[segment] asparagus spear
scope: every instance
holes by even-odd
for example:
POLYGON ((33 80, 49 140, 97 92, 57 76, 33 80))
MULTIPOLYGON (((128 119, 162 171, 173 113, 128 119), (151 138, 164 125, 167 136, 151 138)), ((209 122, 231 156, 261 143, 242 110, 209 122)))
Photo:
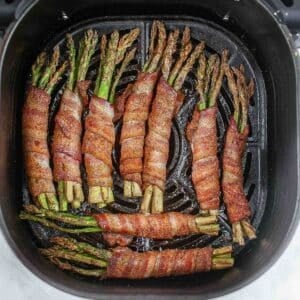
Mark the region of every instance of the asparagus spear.
MULTIPOLYGON (((76 240, 62 237, 63 241, 60 241, 61 238, 57 238, 50 241, 55 245, 47 249, 40 249, 40 252, 47 257, 62 270, 65 270, 85 276, 101 277, 105 275, 106 269, 110 261, 112 254, 110 251, 99 249, 89 244, 77 242, 76 240), (79 267, 75 265, 78 263, 95 267, 97 269, 88 269, 82 266, 79 267), (64 246, 72 244, 72 249, 64 246), (93 254, 101 253, 101 257, 93 254), (106 253, 104 258, 102 252, 106 253)), ((232 255, 232 246, 227 246, 225 247, 213 249, 211 260, 211 270, 219 270, 229 268, 233 266, 234 262, 232 255)))
MULTIPOLYGON (((76 83, 77 82, 85 80, 90 61, 95 49, 98 38, 98 36, 96 32, 92 30, 88 30, 80 41, 79 44, 80 44, 78 53, 76 53, 75 45, 73 39, 71 35, 67 35, 67 45, 68 49, 70 70, 67 82, 67 88, 72 91, 77 92, 76 83)), ((81 204, 84 200, 84 195, 82 187, 80 183, 68 180, 62 180, 58 182, 58 191, 60 206, 60 211, 66 211, 68 207, 69 202, 73 208, 79 208, 81 204)))
MULTIPOLYGON (((183 34, 182 40, 184 44, 181 50, 179 57, 172 68, 173 62, 173 56, 176 51, 176 46, 179 35, 179 31, 170 32, 166 46, 164 52, 162 59, 162 75, 165 80, 177 91, 181 89, 186 77, 191 70, 196 60, 203 51, 204 47, 204 42, 199 43, 194 49, 189 58, 188 56, 191 50, 190 49, 191 45, 190 40, 190 31, 187 27, 183 34), (184 65, 180 71, 179 72, 179 68, 183 65, 184 65)), ((163 191, 158 187, 154 185, 148 185, 145 190, 141 206, 141 211, 145 213, 158 213, 163 212, 163 191)))
MULTIPOLYGON (((143 71, 149 73, 158 72, 161 66, 161 61, 166 44, 166 31, 163 23, 159 21, 154 21, 152 25, 151 33, 149 50, 148 59, 144 66, 143 71)), ((126 198, 135 197, 142 197, 142 192, 141 188, 138 183, 132 181, 124 180, 124 195, 126 198)))
MULTIPOLYGON (((244 68, 241 64, 240 69, 232 67, 232 71, 228 64, 226 64, 224 69, 226 74, 229 89, 233 97, 234 109, 234 119, 237 125, 238 130, 241 134, 247 125, 248 116, 249 100, 253 96, 254 92, 254 82, 252 78, 247 86, 244 72, 244 68)), ((233 241, 241 245, 245 245, 244 237, 248 237, 250 239, 256 239, 256 232, 255 228, 251 225, 249 219, 245 219, 238 222, 232 224, 233 237, 233 241)))
MULTIPOLYGON (((46 209, 38 208, 33 205, 26 205, 20 215, 21 220, 28 220, 40 223, 47 227, 55 229, 64 232, 76 234, 92 232, 101 232, 102 230, 99 226, 97 220, 92 216, 78 216, 74 214, 62 212, 57 212, 46 209), (70 228, 59 225, 51 221, 56 221, 68 225, 75 226, 72 228, 70 228)), ((204 217, 200 216, 195 216, 194 220, 198 233, 205 234, 214 235, 218 235, 220 227, 217 223, 217 217, 215 216, 204 217)))
MULTIPOLYGON (((60 52, 58 47, 55 47, 53 51, 52 57, 49 63, 46 63, 46 55, 44 52, 39 55, 35 63, 32 68, 32 85, 38 88, 43 89, 46 93, 50 95, 56 85, 60 80, 67 67, 67 62, 65 62, 58 67, 59 63, 60 52)), ((54 210, 58 210, 59 208, 58 202, 55 193, 42 193, 37 197, 37 201, 41 207, 54 210)))
MULTIPOLYGON (((112 103, 114 102, 116 89, 122 75, 131 61, 134 57, 137 49, 135 48, 126 53, 127 49, 131 46, 138 36, 140 31, 137 27, 120 38, 119 37, 119 33, 115 30, 111 35, 108 44, 106 36, 102 37, 100 47, 101 54, 100 57, 100 63, 96 81, 95 92, 94 90, 95 95, 112 103), (120 68, 116 71, 116 67, 120 62, 121 64, 120 68)), ((90 186, 89 189, 89 203, 97 203, 98 207, 101 208, 114 201, 114 195, 111 187, 90 186)))

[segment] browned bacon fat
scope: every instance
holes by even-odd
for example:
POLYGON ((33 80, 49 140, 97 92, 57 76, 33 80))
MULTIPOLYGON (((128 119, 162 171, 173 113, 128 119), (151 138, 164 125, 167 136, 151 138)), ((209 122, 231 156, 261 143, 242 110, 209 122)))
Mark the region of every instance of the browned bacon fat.
POLYGON ((105 232, 124 234, 133 236, 153 238, 154 239, 170 239, 176 236, 181 236, 200 233, 195 220, 196 216, 174 212, 158 214, 149 215, 139 214, 129 215, 131 214, 109 214, 103 213, 94 215, 100 228, 105 232))
POLYGON ((124 180, 136 182, 140 186, 142 186, 143 155, 144 147, 145 128, 148 117, 150 104, 153 96, 153 91, 158 75, 155 71, 154 73, 141 73, 134 84, 131 95, 129 97, 126 103, 120 142, 121 147, 120 171, 124 180))
POLYGON ((213 107, 199 112, 199 117, 198 126, 193 135, 191 144, 193 156, 192 178, 193 182, 201 209, 206 210, 214 210, 219 208, 219 196, 220 192, 219 175, 219 162, 217 156, 217 135, 216 120, 217 108, 213 107))
POLYGON ((166 81, 162 76, 157 86, 156 95, 152 107, 148 122, 148 134, 145 141, 145 151, 143 175, 143 183, 145 188, 149 185, 157 185, 163 192, 165 188, 167 164, 169 153, 169 141, 171 132, 172 120, 176 108, 177 100, 177 93, 166 81))
POLYGON ((102 236, 106 244, 110 247, 114 247, 118 246, 123 247, 127 246, 132 242, 133 238, 133 236, 121 234, 111 233, 103 233, 102 236))
POLYGON ((210 271, 212 268, 212 261, 213 249, 209 247, 208 248, 183 250, 173 249, 161 251, 152 251, 141 253, 135 252, 127 248, 118 248, 114 250, 108 264, 105 277, 110 278, 117 278, 140 279, 154 277, 160 277, 184 275, 193 273, 210 271))
MULTIPOLYGON (((55 181, 71 181, 81 183, 80 162, 81 164, 81 138, 82 130, 81 119, 83 108, 83 100, 78 92, 73 92, 68 89, 66 89, 61 100, 60 108, 55 118, 55 124, 52 147, 53 161, 54 170, 53 171, 55 181)), ((87 88, 89 86, 85 82, 79 83, 87 88)), ((83 92, 81 88, 81 95, 83 92)))
POLYGON ((242 160, 248 135, 248 127, 247 125, 242 133, 238 132, 235 120, 231 118, 228 130, 227 129, 223 157, 223 176, 222 185, 224 196, 224 202, 226 203, 228 216, 231 223, 238 222, 251 216, 250 208, 243 189, 243 179, 242 160))
POLYGON ((50 157, 47 143, 48 125, 48 110, 50 102, 50 96, 42 89, 34 87, 30 87, 27 96, 23 111, 23 122, 22 126, 23 132, 23 139, 25 158, 25 167, 28 178, 28 185, 31 196, 36 197, 43 193, 55 193, 55 188, 53 182, 52 170, 51 170, 49 161, 50 157))
POLYGON ((87 181, 89 186, 112 187, 113 183, 112 178, 112 160, 111 155, 115 139, 114 125, 113 124, 114 110, 111 104, 107 101, 98 97, 94 96, 91 99, 89 106, 89 113, 85 120, 85 131, 83 139, 82 150, 84 154, 84 159, 87 175, 87 181))

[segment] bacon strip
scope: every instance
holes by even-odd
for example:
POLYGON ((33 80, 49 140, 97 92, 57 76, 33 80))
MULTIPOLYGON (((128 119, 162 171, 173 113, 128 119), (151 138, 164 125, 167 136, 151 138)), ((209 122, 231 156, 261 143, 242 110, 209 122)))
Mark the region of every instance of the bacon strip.
POLYGON ((115 135, 113 122, 114 110, 111 104, 107 101, 96 96, 92 96, 89 106, 89 113, 85 120, 85 131, 83 139, 82 150, 84 157, 85 166, 87 174, 87 181, 89 186, 93 186, 112 187, 113 183, 112 176, 112 159, 111 157, 113 146, 115 142, 115 135))
POLYGON ((226 205, 229 219, 232 224, 238 222, 251 216, 251 210, 243 189, 243 180, 242 159, 244 152, 249 131, 248 126, 244 129, 243 133, 239 133, 234 118, 232 117, 229 124, 229 128, 227 129, 223 157, 223 170, 222 187, 224 195, 224 201, 226 205))
POLYGON ((108 265, 106 275, 107 278, 117 278, 140 279, 154 277, 160 277, 184 275, 199 272, 206 272, 211 270, 212 266, 212 256, 213 250, 209 247, 198 249, 191 249, 185 250, 173 249, 161 251, 152 251, 141 253, 135 252, 127 248, 116 248, 113 253, 108 265))
POLYGON ((188 129, 188 138, 191 139, 191 144, 193 156, 192 177, 193 182, 196 192, 198 201, 202 210, 214 210, 219 208, 219 196, 220 192, 219 175, 219 163, 217 155, 217 129, 216 120, 217 108, 213 107, 201 111, 198 113, 194 113, 193 120, 188 129), (195 125, 195 120, 199 119, 197 128, 195 125))
POLYGON ((88 81, 82 81, 77 84, 77 92, 73 92, 68 89, 65 90, 61 100, 60 108, 55 118, 55 124, 52 147, 53 161, 54 170, 53 171, 54 179, 56 182, 61 181, 72 181, 82 183, 80 170, 81 156, 81 138, 82 130, 81 119, 83 108, 87 98, 86 92, 90 82, 88 81))
POLYGON ((170 213, 152 214, 147 215, 143 214, 115 214, 103 213, 94 215, 100 228, 105 232, 123 234, 140 237, 146 237, 156 239, 170 239, 176 236, 184 236, 199 233, 195 220, 195 216, 176 212, 168 212, 170 213))
POLYGON ((117 122, 123 115, 125 110, 126 102, 132 91, 133 84, 128 84, 126 88, 116 99, 113 105, 114 105, 114 117, 113 122, 117 122))
POLYGON ((25 168, 28 179, 29 190, 32 196, 36 197, 43 193, 55 193, 55 188, 53 182, 52 170, 51 170, 49 161, 50 157, 47 143, 48 125, 48 112, 51 99, 49 95, 44 90, 34 87, 30 87, 28 93, 23 110, 23 118, 22 122, 24 151, 25 155, 25 168))
POLYGON ((121 234, 111 233, 103 233, 102 236, 106 244, 110 247, 114 247, 119 246, 123 247, 127 246, 132 242, 133 238, 133 236, 121 234))
POLYGON ((183 98, 178 96, 178 94, 166 81, 163 77, 161 77, 157 86, 156 95, 154 99, 148 121, 148 133, 145 141, 143 177, 144 189, 149 185, 157 185, 163 192, 165 188, 167 167, 166 169, 169 153, 169 141, 171 133, 172 119, 175 113, 178 109, 178 97, 180 102, 183 98))
POLYGON ((153 95, 154 86, 157 80, 158 74, 157 72, 153 73, 140 73, 132 88, 132 92, 126 103, 120 142, 121 147, 120 171, 124 180, 136 182, 142 187, 143 154, 144 152, 144 141, 146 120, 148 119, 149 109, 153 95))

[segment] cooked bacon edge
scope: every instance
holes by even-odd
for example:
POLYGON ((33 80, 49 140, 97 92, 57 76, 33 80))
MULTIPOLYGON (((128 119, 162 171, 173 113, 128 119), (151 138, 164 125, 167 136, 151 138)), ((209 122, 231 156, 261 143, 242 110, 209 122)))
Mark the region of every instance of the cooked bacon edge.
POLYGON ((140 237, 146 237, 156 239, 170 239, 176 236, 182 236, 199 233, 195 221, 195 216, 176 212, 168 212, 170 213, 154 214, 145 215, 147 214, 117 214, 103 213, 94 215, 100 228, 105 232, 123 234, 140 237))
POLYGON ((22 128, 23 132, 23 141, 25 157, 25 168, 28 180, 29 191, 34 198, 42 193, 55 193, 55 189, 53 181, 52 171, 50 167, 50 157, 47 143, 48 125, 48 112, 51 99, 49 95, 44 90, 34 87, 30 87, 26 99, 23 110, 22 128))
POLYGON ((154 87, 157 79, 158 73, 140 73, 132 88, 132 92, 126 102, 125 111, 123 118, 123 123, 120 140, 121 148, 120 171, 124 180, 137 182, 141 187, 142 185, 143 158, 144 148, 145 129, 147 118, 148 120, 149 109, 153 96, 154 87))
POLYGON ((111 104, 107 101, 96 96, 92 96, 89 106, 89 113, 85 120, 85 129, 82 146, 82 151, 84 154, 84 161, 87 174, 87 181, 89 186, 93 186, 112 187, 113 183, 112 176, 112 151, 115 140, 115 134, 113 122, 114 110, 111 104))
POLYGON ((107 278, 117 278, 140 279, 154 277, 160 277, 184 275, 193 273, 210 271, 212 267, 212 248, 207 247, 200 249, 191 249, 185 250, 173 249, 161 251, 152 251, 141 253, 135 252, 127 248, 116 248, 113 253, 108 265, 106 275, 107 278))
POLYGON ((188 135, 193 134, 191 144, 193 156, 192 171, 192 178, 198 201, 202 210, 214 210, 219 208, 219 196, 220 192, 219 173, 219 161, 217 155, 217 130, 216 119, 217 109, 216 107, 212 107, 199 112, 199 114, 194 112, 194 117, 199 119, 197 128, 195 130, 194 124, 190 125, 188 135))
POLYGON ((169 141, 171 133, 172 119, 177 108, 178 94, 166 81, 163 77, 161 77, 157 86, 156 93, 152 106, 148 121, 148 133, 145 142, 143 176, 143 184, 145 189, 149 185, 156 185, 164 192, 165 187, 167 167, 166 169, 169 153, 169 141))
POLYGON ((243 220, 251 216, 251 210, 243 189, 243 181, 242 158, 244 153, 249 130, 247 125, 242 133, 238 132, 235 120, 232 117, 227 130, 223 155, 223 171, 222 186, 224 197, 224 201, 227 208, 227 212, 230 222, 233 223, 243 220))

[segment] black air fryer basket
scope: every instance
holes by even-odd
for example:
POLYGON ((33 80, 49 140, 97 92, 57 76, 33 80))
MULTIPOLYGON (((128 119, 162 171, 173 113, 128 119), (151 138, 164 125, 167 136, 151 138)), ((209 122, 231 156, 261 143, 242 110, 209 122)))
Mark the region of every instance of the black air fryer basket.
MULTIPOLYGON (((148 296, 152 298, 178 298, 189 297, 199 299, 222 295, 246 285, 267 270, 287 246, 296 227, 299 216, 299 73, 297 42, 297 31, 300 27, 300 1, 219 0, 174 0, 140 1, 136 0, 68 1, 0 1, 0 30, 4 34, 0 59, 0 107, 1 117, 0 162, 1 186, 0 205, 0 222, 8 242, 22 262, 34 273, 52 285, 67 292, 90 298, 111 298, 148 296), (219 53, 226 47, 230 53, 230 63, 235 66, 244 63, 247 77, 254 77, 256 87, 249 113, 250 134, 247 144, 247 152, 244 159, 244 187, 253 212, 252 222, 258 232, 258 239, 248 243, 244 249, 235 247, 236 265, 230 270, 174 278, 152 279, 136 281, 122 280, 100 281, 80 278, 60 271, 38 253, 37 246, 47 246, 49 237, 57 233, 35 224, 28 225, 17 218, 23 204, 29 201, 23 171, 21 128, 20 120, 26 85, 31 64, 42 49, 50 49, 57 45, 64 47, 65 33, 70 32, 76 41, 88 27, 96 29, 100 35, 116 29, 125 32, 134 27, 140 27, 141 33, 136 45, 138 49, 137 59, 133 61, 118 87, 121 92, 135 77, 145 60, 151 23, 155 19, 163 20, 168 29, 191 27, 193 43, 205 39, 208 53, 219 53)), ((185 83, 186 101, 172 125, 170 154, 165 204, 166 210, 194 213, 198 210, 191 181, 191 152, 184 135, 185 128, 197 99, 194 89, 195 77, 192 71, 185 83)), ((230 228, 223 207, 220 219, 221 225, 221 235, 216 238, 205 236, 192 236, 159 242, 137 239, 129 246, 141 251, 152 249, 202 247, 208 245, 219 246, 230 242, 230 228)), ((122 187, 118 169, 119 149, 114 152, 114 174, 116 201, 109 211, 134 213, 139 211, 138 200, 125 201, 122 196, 122 187)), ((221 153, 224 134, 233 109, 229 90, 223 85, 218 104, 218 129, 219 149, 221 153)), ((63 82, 56 90, 51 109, 51 119, 56 110, 63 88, 63 82)), ((99 58, 95 54, 89 72, 90 80, 95 77, 99 58)), ((102 242, 96 235, 87 235, 80 238, 95 244, 102 242)), ((117 126, 117 139, 120 132, 120 122, 117 126)))

